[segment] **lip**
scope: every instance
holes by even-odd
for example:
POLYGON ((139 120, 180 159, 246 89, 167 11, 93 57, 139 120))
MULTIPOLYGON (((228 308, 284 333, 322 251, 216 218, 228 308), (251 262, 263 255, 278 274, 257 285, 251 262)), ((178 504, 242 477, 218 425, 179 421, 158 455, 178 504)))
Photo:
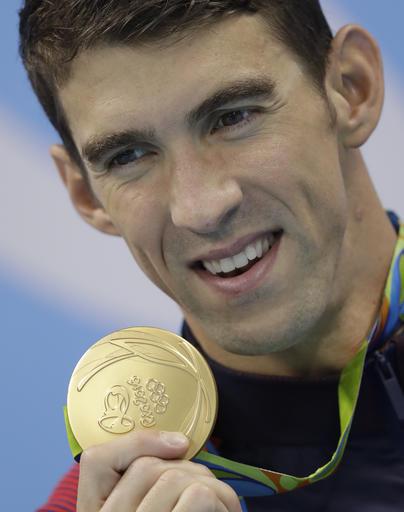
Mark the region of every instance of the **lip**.
POLYGON ((208 271, 201 268, 195 268, 194 270, 200 279, 213 290, 229 297, 236 296, 252 291, 260 286, 266 278, 276 262, 277 255, 283 238, 283 231, 276 235, 275 243, 270 250, 266 253, 264 257, 243 274, 233 277, 223 278, 213 275, 208 271))
POLYGON ((244 236, 233 243, 225 247, 211 250, 208 252, 193 259, 191 263, 191 266, 204 260, 218 260, 234 256, 242 251, 250 244, 270 234, 277 233, 281 230, 277 230, 263 231, 257 234, 257 233, 244 236))

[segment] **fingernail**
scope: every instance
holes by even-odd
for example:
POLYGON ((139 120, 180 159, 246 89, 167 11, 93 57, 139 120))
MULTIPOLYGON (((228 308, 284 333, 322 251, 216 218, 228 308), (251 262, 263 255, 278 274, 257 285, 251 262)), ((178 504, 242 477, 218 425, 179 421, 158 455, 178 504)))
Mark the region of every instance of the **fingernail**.
POLYGON ((164 443, 165 443, 171 446, 179 447, 184 446, 188 444, 188 440, 186 436, 183 434, 178 432, 174 432, 161 431, 160 436, 164 443))

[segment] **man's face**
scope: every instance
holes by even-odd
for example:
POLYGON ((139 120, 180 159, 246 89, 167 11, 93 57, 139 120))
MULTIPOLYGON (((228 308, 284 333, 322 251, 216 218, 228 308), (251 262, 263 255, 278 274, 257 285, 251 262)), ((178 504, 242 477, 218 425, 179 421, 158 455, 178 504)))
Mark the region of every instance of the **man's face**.
POLYGON ((341 168, 338 134, 331 126, 329 110, 295 56, 269 35, 268 29, 258 18, 243 16, 226 20, 168 47, 153 45, 100 47, 82 54, 75 61, 71 78, 61 92, 61 97, 75 141, 85 160, 92 189, 139 264, 152 281, 179 303, 191 325, 208 339, 228 350, 240 353, 261 354, 291 346, 304 334, 310 336, 339 300, 338 268, 347 222, 347 199, 341 168))

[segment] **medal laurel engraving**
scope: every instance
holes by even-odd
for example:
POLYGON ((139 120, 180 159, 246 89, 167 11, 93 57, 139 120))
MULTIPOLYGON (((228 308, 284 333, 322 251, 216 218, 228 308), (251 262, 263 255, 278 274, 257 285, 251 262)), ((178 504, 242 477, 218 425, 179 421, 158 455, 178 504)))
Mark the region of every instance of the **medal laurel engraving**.
POLYGON ((217 394, 214 379, 206 362, 195 348, 177 335, 163 330, 151 328, 129 328, 110 334, 98 342, 86 352, 74 370, 69 387, 68 400, 68 412, 70 424, 78 442, 83 447, 108 440, 109 435, 122 434, 138 429, 178 430, 190 438, 191 446, 187 459, 196 454, 206 441, 214 425, 217 407, 217 394))

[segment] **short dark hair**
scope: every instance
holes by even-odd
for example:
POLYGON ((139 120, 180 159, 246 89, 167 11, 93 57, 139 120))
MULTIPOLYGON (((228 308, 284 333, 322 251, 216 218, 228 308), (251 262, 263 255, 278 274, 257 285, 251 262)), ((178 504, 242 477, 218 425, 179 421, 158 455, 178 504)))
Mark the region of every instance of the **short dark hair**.
POLYGON ((101 44, 134 44, 138 42, 162 42, 181 37, 191 31, 233 15, 241 14, 260 15, 268 24, 277 38, 297 55, 312 79, 313 83, 321 93, 324 89, 324 81, 332 39, 332 34, 318 0, 26 0, 20 12, 20 53, 34 91, 49 119, 60 135, 64 144, 70 155, 84 172, 84 165, 75 145, 58 97, 58 89, 68 80, 72 61, 79 52, 101 44))

